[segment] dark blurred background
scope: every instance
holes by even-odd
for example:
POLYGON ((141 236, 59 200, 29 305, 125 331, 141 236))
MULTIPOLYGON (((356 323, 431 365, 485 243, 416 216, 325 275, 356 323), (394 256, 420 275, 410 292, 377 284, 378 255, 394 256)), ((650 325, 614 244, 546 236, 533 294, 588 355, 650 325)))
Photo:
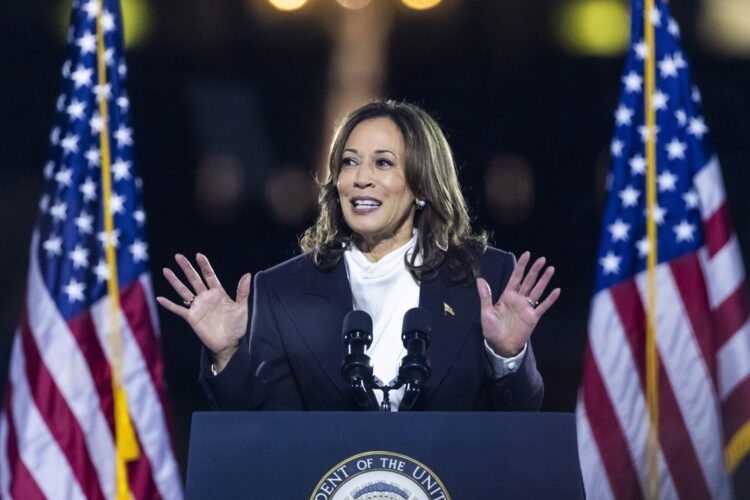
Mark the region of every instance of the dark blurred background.
MULTIPOLYGON (((128 81, 136 149, 136 166, 143 177, 150 244, 149 250, 156 293, 170 295, 160 269, 172 265, 174 252, 208 254, 227 289, 232 291, 243 272, 260 270, 297 254, 297 236, 314 220, 316 191, 314 179, 320 169, 334 120, 373 95, 415 102, 434 115, 446 131, 460 167, 460 179, 477 225, 492 232, 495 245, 518 254, 526 249, 546 257, 557 269, 555 283, 564 293, 534 333, 534 346, 546 386, 544 411, 574 411, 596 262, 595 258, 613 122, 630 25, 627 0, 445 0, 430 8, 417 10, 406 4, 428 5, 436 0, 273 0, 281 4, 304 4, 298 10, 282 11, 265 0, 122 0, 126 26, 128 81)), ((60 78, 69 2, 48 0, 0 1, 0 260, 4 285, 0 304, 0 384, 4 386, 11 340, 19 317, 30 243, 60 78)), ((750 0, 688 0, 672 3, 696 85, 702 90, 704 112, 722 163, 729 203, 746 260, 750 253, 750 198, 743 193, 750 184, 750 0)), ((184 468, 191 412, 208 408, 197 382, 199 342, 185 325, 160 310, 166 370, 178 458, 184 468)))

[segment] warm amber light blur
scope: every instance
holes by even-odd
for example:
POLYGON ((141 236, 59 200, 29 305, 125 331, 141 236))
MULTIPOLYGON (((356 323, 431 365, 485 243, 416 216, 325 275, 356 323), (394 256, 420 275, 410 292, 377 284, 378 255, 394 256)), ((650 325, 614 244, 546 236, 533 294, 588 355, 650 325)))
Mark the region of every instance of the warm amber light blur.
POLYGON ((304 6, 307 2, 307 0, 269 0, 269 3, 274 7, 279 10, 286 11, 293 11, 299 9, 304 6))
POLYGON ((558 23, 558 33, 561 40, 568 50, 582 55, 610 57, 621 54, 627 49, 629 39, 630 17, 627 3, 621 0, 571 0, 561 8, 558 23))
POLYGON ((371 0, 336 0, 340 5, 348 9, 356 10, 364 7, 371 3, 371 0))
POLYGON ((412 9, 419 10, 425 10, 431 8, 435 6, 441 2, 441 0, 402 0, 403 4, 412 9))

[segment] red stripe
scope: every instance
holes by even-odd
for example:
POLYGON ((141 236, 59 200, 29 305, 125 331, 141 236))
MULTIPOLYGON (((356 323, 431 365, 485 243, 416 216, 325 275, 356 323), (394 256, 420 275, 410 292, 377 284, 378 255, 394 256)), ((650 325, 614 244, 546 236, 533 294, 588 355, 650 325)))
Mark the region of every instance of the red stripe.
POLYGON ((113 436, 115 431, 111 372, 109 363, 97 335, 95 327, 90 312, 87 308, 83 313, 72 319, 68 320, 68 326, 77 344, 80 351, 86 360, 90 372, 99 397, 100 407, 113 436))
MULTIPOLYGON (((708 487, 680 409, 677 402, 660 354, 658 358, 659 426, 659 440, 663 455, 668 466, 677 492, 682 498, 710 498, 708 487)), ((645 397, 646 392, 645 381, 645 314, 634 280, 630 279, 614 286, 610 290, 619 319, 625 327, 625 334, 636 362, 642 391, 645 397)))
POLYGON ((637 472, 633 462, 628 444, 608 395, 589 344, 587 344, 584 361, 583 376, 583 400, 591 429, 602 459, 609 481, 611 489, 616 498, 629 499, 637 499, 644 498, 637 472))
POLYGON ((26 368, 26 374, 32 396, 39 412, 68 462, 81 489, 89 499, 104 499, 98 480, 98 475, 88 453, 82 429, 60 393, 55 381, 42 361, 28 324, 28 310, 24 308, 21 327, 21 336, 26 368))
POLYGON ((731 237, 733 232, 728 210, 726 204, 722 204, 708 219, 704 220, 703 224, 705 245, 708 251, 709 257, 713 257, 717 253, 727 244, 731 237))
POLYGON ((150 462, 148 457, 143 450, 142 442, 138 438, 138 445, 141 452, 137 461, 127 463, 129 485, 134 498, 141 499, 157 500, 162 498, 160 493, 154 480, 150 462))
POLYGON ((13 390, 12 383, 8 382, 6 389, 5 402, 6 419, 8 424, 7 448, 8 466, 11 473, 9 488, 10 494, 12 498, 35 500, 45 498, 43 493, 39 488, 36 482, 21 459, 17 446, 15 424, 13 417, 12 400, 11 394, 13 390))
POLYGON ((748 376, 734 388, 726 398, 721 403, 722 419, 725 441, 727 444, 738 430, 750 420, 750 376, 748 376))
POLYGON ((135 280, 133 283, 121 289, 121 308, 130 327, 150 376, 153 385, 159 398, 168 429, 170 433, 172 428, 168 402, 166 396, 164 368, 160 341, 152 324, 147 301, 149 300, 144 291, 139 280, 135 280))
POLYGON ((746 284, 743 282, 740 286, 721 303, 713 312, 713 317, 716 328, 715 339, 715 343, 717 351, 748 321, 750 306, 750 298, 746 284))
POLYGON ((714 391, 717 387, 716 362, 716 354, 713 318, 711 313, 706 284, 697 253, 691 253, 669 262, 673 277, 692 328, 693 335, 698 345, 712 380, 714 391))

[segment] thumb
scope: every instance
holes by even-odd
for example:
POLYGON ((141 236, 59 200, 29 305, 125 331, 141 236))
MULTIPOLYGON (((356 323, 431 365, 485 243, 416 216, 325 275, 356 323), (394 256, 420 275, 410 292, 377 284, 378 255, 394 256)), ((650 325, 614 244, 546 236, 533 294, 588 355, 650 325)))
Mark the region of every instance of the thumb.
POLYGON ((251 277, 251 273, 247 273, 242 276, 238 284, 236 298, 236 302, 242 304, 246 303, 250 294, 251 277))
POLYGON ((492 301, 491 290, 489 285, 485 279, 481 278, 477 278, 476 283, 479 296, 480 300, 480 306, 483 311, 492 308, 492 301))

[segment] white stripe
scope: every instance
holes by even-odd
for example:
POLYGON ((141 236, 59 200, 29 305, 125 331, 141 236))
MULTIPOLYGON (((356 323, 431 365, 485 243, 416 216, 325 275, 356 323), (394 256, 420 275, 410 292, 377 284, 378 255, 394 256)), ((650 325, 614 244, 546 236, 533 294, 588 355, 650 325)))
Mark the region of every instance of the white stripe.
POLYGON ((736 235, 732 235, 728 242, 709 260, 706 247, 702 247, 698 252, 699 259, 705 278, 708 290, 709 301, 711 308, 715 309, 745 281, 745 273, 739 246, 736 235))
MULTIPOLYGON (((10 486, 10 462, 8 456, 8 430, 9 432, 8 415, 5 408, 0 411, 0 498, 11 498, 9 490, 10 486)), ((10 389, 10 384, 8 386, 10 389)))
POLYGON ((585 491, 587 498, 595 499, 608 500, 614 498, 605 468, 596 442, 591 430, 582 397, 579 395, 576 412, 578 451, 585 491))
POLYGON ((735 388, 741 382, 750 375, 750 321, 748 321, 722 346, 717 355, 717 372, 720 397, 723 401, 735 388))
POLYGON ((707 220, 724 204, 725 200, 724 184, 720 167, 717 156, 712 156, 708 162, 694 177, 694 183, 700 202, 701 212, 703 220, 707 220))
POLYGON ((151 274, 147 272, 143 274, 138 278, 145 295, 152 327, 155 335, 157 338, 161 338, 161 333, 156 304, 153 299, 155 296, 152 285, 151 274))
POLYGON ((100 487, 107 498, 115 495, 114 443, 109 425, 101 409, 98 393, 86 360, 81 352, 76 340, 59 311, 44 283, 39 267, 37 252, 38 232, 35 231, 32 239, 27 298, 29 325, 42 360, 55 382, 57 388, 80 426, 92 464, 96 470, 100 487))
POLYGON ((16 438, 20 458, 40 489, 47 498, 64 500, 71 499, 85 499, 84 495, 74 476, 69 464, 35 405, 26 380, 25 363, 20 343, 20 335, 16 335, 11 356, 10 377, 13 388, 11 404, 16 431, 16 438))
MULTIPOLYGON (((639 381, 637 368, 632 357, 632 353, 608 290, 602 290, 593 297, 589 329, 589 337, 592 353, 598 366, 611 403, 627 441, 629 451, 640 481, 642 490, 646 492, 646 480, 647 456, 646 441, 648 430, 646 403, 639 381)), ((676 491, 660 449, 658 457, 662 499, 678 498, 676 491)))
MULTIPOLYGON (((706 483, 712 498, 716 499, 725 498, 729 495, 729 483, 724 467, 719 409, 710 374, 697 342, 671 271, 667 263, 656 267, 656 318, 657 346, 673 393, 683 419, 706 483)), ((642 301, 646 302, 647 273, 643 272, 637 276, 637 282, 642 301)), ((659 429, 662 434, 669 432, 669 426, 659 429)))
MULTIPOLYGON (((173 453, 163 409, 161 403, 133 334, 124 316, 121 314, 122 353, 123 377, 129 412, 145 453, 149 459, 154 481, 161 495, 167 499, 182 498, 182 490, 178 468, 173 453)), ((91 313, 100 342, 108 360, 112 360, 108 337, 109 311, 109 299, 105 297, 92 306, 91 313)))

